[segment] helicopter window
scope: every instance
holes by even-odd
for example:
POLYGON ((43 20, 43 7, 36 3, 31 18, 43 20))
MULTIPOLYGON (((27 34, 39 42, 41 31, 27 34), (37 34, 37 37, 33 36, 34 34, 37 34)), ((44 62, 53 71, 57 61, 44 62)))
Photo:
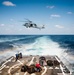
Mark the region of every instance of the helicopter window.
POLYGON ((33 27, 33 24, 30 24, 30 27, 33 27))
POLYGON ((34 26, 37 26, 35 23, 34 26))

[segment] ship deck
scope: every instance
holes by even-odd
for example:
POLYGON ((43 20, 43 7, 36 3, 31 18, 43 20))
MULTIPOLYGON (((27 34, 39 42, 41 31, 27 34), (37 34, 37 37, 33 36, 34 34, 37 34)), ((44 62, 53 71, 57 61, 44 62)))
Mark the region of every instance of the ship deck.
POLYGON ((21 69, 22 65, 26 65, 25 64, 29 66, 29 65, 33 64, 37 64, 35 63, 40 61, 39 60, 40 56, 36 55, 38 56, 34 56, 30 55, 31 56, 24 56, 23 58, 19 59, 16 61, 15 62, 15 57, 13 57, 13 56, 8 59, 1 64, 0 69, 0 75, 70 75, 70 72, 67 68, 57 56, 43 56, 47 59, 45 60, 56 60, 60 62, 60 65, 55 67, 53 66, 49 67, 51 66, 45 65, 41 67, 42 69, 42 71, 41 72, 37 72, 30 74, 27 72, 21 72, 21 69))

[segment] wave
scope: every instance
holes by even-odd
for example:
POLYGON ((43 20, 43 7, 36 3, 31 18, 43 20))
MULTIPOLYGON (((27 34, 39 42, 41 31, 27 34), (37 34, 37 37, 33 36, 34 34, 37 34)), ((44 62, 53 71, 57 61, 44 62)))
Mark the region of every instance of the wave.
POLYGON ((37 37, 40 37, 38 36, 27 36, 29 35, 25 36, 27 35, 23 36, 25 35, 21 36, 20 35, 18 36, 0 36, 0 51, 3 50, 13 48, 16 46, 19 46, 23 44, 26 44, 34 42, 37 37))
POLYGON ((32 47, 32 48, 37 50, 39 55, 40 52, 40 54, 47 55, 60 55, 60 51, 61 51, 59 47, 58 43, 52 41, 48 36, 43 36, 45 37, 41 37, 37 39, 36 40, 32 47))
POLYGON ((55 42, 57 42, 60 46, 62 48, 67 50, 65 50, 68 54, 68 52, 74 55, 74 35, 62 35, 54 36, 55 35, 51 36, 51 39, 55 42))
POLYGON ((60 42, 53 41, 51 38, 51 36, 27 36, 23 38, 21 38, 18 40, 16 40, 12 42, 7 42, 3 43, 5 42, 1 43, 0 44, 0 48, 3 47, 4 48, 5 47, 6 48, 7 47, 15 49, 13 48, 17 46, 17 48, 22 48, 21 52, 22 50, 26 51, 25 53, 24 51, 25 55, 27 51, 27 53, 28 54, 32 54, 33 53, 37 55, 37 54, 50 55, 58 55, 58 56, 62 55, 62 53, 67 51, 67 49, 62 48, 59 43, 60 42), (24 48, 22 47, 26 45, 26 47, 27 45, 26 50, 22 49, 24 48), (33 52, 32 53, 32 51, 33 51, 33 52))
MULTIPOLYGON (((23 43, 20 48, 22 48, 21 52, 22 50, 26 51, 24 53, 26 54, 27 51, 29 54, 33 53, 32 51, 34 51, 35 54, 42 54, 47 55, 45 54, 57 55, 61 55, 59 54, 63 52, 60 51, 64 51, 60 48, 59 49, 59 44, 55 42, 52 41, 49 36, 33 36, 35 37, 30 37, 23 39, 18 40, 21 42, 22 41, 30 41, 28 42, 32 41, 34 42, 28 43, 23 43), (26 44, 26 50, 23 49, 23 46, 25 46, 26 44), (35 38, 35 39, 34 40, 34 38, 35 38), (30 53, 30 52, 31 52, 32 53, 30 53)), ((5 44, 10 44, 10 46, 17 45, 15 42, 15 44, 12 42, 7 42, 4 44, 5 43, 1 44, 4 45, 8 46, 5 44)), ((17 43, 18 43, 18 42, 17 41, 17 43)), ((18 47, 19 49, 19 46, 18 47)))

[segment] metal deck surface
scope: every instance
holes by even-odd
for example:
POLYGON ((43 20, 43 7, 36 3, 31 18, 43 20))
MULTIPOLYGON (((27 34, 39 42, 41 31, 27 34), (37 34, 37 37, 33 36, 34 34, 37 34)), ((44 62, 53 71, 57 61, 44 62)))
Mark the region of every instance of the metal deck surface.
POLYGON ((36 64, 36 62, 39 62, 39 57, 41 56, 36 55, 38 56, 34 56, 30 55, 31 56, 25 56, 22 58, 16 61, 15 62, 15 57, 12 57, 6 60, 0 67, 0 75, 70 75, 70 71, 65 67, 67 66, 64 66, 64 65, 60 59, 56 56, 43 56, 47 59, 45 60, 56 60, 60 62, 60 65, 55 67, 53 66, 51 67, 47 65, 44 65, 42 68, 41 66, 42 70, 41 72, 37 72, 30 74, 27 72, 21 72, 21 69, 22 65, 26 65, 25 64, 29 66, 32 64, 36 64))

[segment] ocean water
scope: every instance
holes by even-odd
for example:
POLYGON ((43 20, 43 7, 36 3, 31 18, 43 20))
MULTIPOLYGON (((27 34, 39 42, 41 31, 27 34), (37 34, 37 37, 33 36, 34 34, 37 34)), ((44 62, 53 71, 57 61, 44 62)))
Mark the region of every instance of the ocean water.
POLYGON ((57 55, 63 62, 68 68, 72 73, 74 70, 74 35, 0 35, 0 61, 3 61, 11 56, 16 54, 18 52, 22 52, 24 56, 25 55, 57 55))

